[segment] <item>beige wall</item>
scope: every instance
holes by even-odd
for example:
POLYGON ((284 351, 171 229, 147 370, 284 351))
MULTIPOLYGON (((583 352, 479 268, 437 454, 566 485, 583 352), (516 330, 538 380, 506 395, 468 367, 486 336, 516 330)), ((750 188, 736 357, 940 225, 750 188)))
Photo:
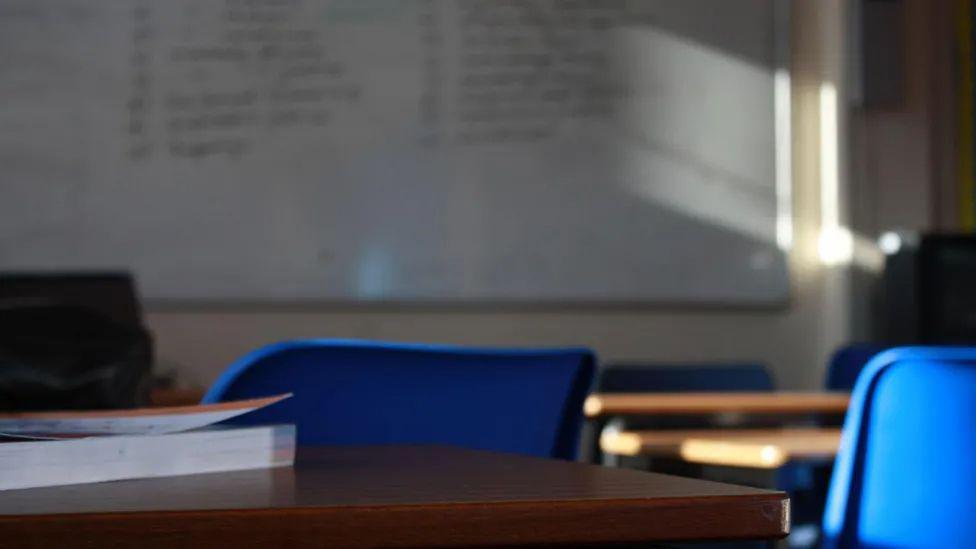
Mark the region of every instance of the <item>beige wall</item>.
MULTIPOLYGON (((148 323, 155 334, 160 360, 176 369, 183 383, 207 386, 230 361, 259 345, 289 338, 314 337, 342 337, 494 345, 589 345, 605 360, 680 361, 719 361, 756 360, 769 364, 782 388, 819 388, 828 352, 849 337, 852 292, 847 268, 826 269, 817 258, 817 241, 820 217, 819 156, 819 89, 823 78, 838 79, 843 72, 843 1, 793 3, 793 117, 794 221, 795 243, 791 257, 793 301, 783 310, 666 310, 647 308, 592 309, 583 307, 542 309, 440 308, 314 308, 298 310, 149 310, 148 323)), ((911 197, 917 179, 925 179, 926 168, 914 165, 928 159, 907 155, 905 163, 895 186, 907 188, 910 196, 886 197, 878 206, 897 219, 916 220, 911 197)), ((881 117, 873 121, 880 132, 905 133, 875 146, 871 154, 878 156, 887 147, 905 151, 923 134, 914 115, 903 117, 896 112, 889 124, 881 117)), ((849 190, 847 173, 841 172, 842 188, 849 190)))

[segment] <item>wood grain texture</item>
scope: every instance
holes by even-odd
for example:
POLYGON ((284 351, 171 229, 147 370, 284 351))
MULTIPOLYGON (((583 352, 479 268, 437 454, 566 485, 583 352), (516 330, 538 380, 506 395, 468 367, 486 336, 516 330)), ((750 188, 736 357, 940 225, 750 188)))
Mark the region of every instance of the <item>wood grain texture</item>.
POLYGON ((298 547, 350 546, 425 547, 632 543, 702 539, 777 538, 789 532, 788 498, 782 493, 670 476, 502 454, 431 446, 301 448, 296 467, 4 492, 0 500, 0 539, 25 547, 160 547, 185 546, 298 547))
POLYGON ((591 394, 584 403, 584 411, 589 418, 619 415, 681 415, 726 413, 783 414, 845 413, 849 402, 849 393, 802 393, 780 392, 759 392, 755 393, 631 393, 591 394))
POLYGON ((831 459, 836 455, 840 442, 841 430, 834 428, 789 428, 785 429, 714 429, 605 432, 600 438, 601 450, 612 454, 633 456, 640 455, 681 458, 691 462, 713 465, 728 465, 757 468, 777 468, 790 461, 831 459))

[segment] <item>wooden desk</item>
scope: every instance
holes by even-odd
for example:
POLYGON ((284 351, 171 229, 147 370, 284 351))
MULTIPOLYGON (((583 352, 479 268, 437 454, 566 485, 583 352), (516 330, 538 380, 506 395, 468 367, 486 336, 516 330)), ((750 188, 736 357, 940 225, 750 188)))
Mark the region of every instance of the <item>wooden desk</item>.
POLYGON ((0 540, 28 547, 65 547, 83 545, 93 547, 259 547, 412 546, 416 547, 634 543, 697 539, 777 538, 789 532, 789 500, 784 493, 683 478, 580 464, 434 446, 380 446, 300 449, 297 467, 3 492, 0 496, 0 540))
POLYGON ((592 394, 585 400, 584 411, 587 417, 592 418, 619 415, 679 415, 724 413, 783 414, 845 413, 849 402, 849 393, 756 392, 752 393, 628 393, 592 394))
POLYGON ((605 432, 600 439, 601 449, 607 453, 632 456, 641 455, 679 458, 696 463, 770 469, 777 468, 790 461, 803 460, 826 460, 835 457, 840 443, 841 430, 834 428, 792 428, 788 429, 720 429, 605 432))

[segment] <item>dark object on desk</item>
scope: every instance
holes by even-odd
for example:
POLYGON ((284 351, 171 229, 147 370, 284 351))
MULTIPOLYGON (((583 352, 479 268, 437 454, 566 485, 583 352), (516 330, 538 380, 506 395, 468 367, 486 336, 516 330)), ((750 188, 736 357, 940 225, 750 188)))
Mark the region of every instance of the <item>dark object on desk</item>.
POLYGON ((202 402, 209 403, 293 392, 294 397, 234 421, 238 424, 296 423, 300 445, 433 443, 565 459, 574 459, 578 449, 584 399, 593 377, 595 357, 588 349, 505 349, 342 340, 302 340, 271 345, 250 353, 229 367, 210 389, 202 402))
POLYGON ((7 328, 0 335, 0 408, 24 410, 133 407, 147 404, 149 379, 153 356, 151 335, 142 325, 140 304, 133 279, 127 272, 0 272, 0 314, 7 328))
POLYGON ((918 275, 917 290, 919 298, 918 323, 920 342, 926 344, 976 344, 976 272, 976 234, 961 235, 927 235, 923 237, 918 252, 918 275))
POLYGON ((59 305, 43 305, 5 306, 0 305, 0 410, 17 410, 125 408, 147 403, 152 357, 151 341, 147 332, 140 327, 122 325, 96 312, 84 308, 59 305))
POLYGON ((835 464, 824 519, 825 548, 890 547, 973 547, 972 517, 976 514, 976 476, 973 469, 973 450, 976 446, 976 430, 972 425, 976 409, 976 347, 901 347, 882 352, 868 363, 856 384, 844 427, 845 443, 841 445, 835 464))
POLYGON ((959 345, 976 344, 976 284, 976 234, 927 234, 920 237, 908 235, 899 237, 897 250, 887 256, 883 281, 883 307, 879 321, 884 327, 884 341, 892 345, 922 344, 959 345))
POLYGON ((789 531, 789 503, 784 493, 669 476, 512 455, 430 446, 299 448, 295 469, 261 470, 7 492, 0 500, 0 540, 17 540, 17 546, 45 548, 83 545, 93 547, 463 547, 608 545, 618 543, 647 544, 684 540, 770 539, 783 537, 789 531))
POLYGON ((61 305, 83 307, 97 312, 118 324, 138 327, 142 327, 142 314, 137 291, 131 275, 121 272, 0 272, 0 304, 15 305, 57 304, 61 305))

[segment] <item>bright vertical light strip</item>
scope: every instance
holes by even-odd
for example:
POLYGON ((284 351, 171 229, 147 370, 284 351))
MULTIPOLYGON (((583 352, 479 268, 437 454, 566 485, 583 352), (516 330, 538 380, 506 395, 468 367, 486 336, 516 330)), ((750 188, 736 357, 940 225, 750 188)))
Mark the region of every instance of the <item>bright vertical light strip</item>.
POLYGON ((821 203, 821 225, 818 246, 821 261, 827 265, 836 265, 850 262, 853 254, 853 240, 850 231, 840 223, 840 213, 838 143, 838 113, 836 88, 832 83, 824 82, 820 88, 820 177, 821 203))
POLYGON ((821 228, 830 228, 839 226, 839 190, 837 137, 837 106, 836 89, 832 84, 824 82, 820 88, 820 170, 821 204, 821 228))
POLYGON ((791 118, 791 78, 789 72, 784 69, 777 69, 774 74, 775 174, 776 198, 777 205, 776 216, 776 240, 778 247, 782 250, 787 251, 791 249, 793 240, 792 190, 792 141, 791 118))

